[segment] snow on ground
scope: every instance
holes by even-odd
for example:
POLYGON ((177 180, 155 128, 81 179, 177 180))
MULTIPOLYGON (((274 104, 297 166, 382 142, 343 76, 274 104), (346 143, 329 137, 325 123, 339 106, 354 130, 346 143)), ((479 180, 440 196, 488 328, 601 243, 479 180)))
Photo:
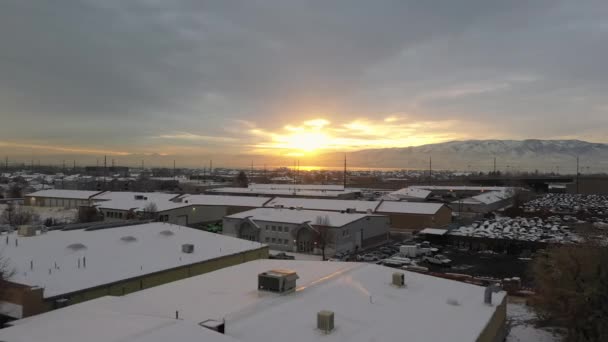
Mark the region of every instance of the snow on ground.
MULTIPOLYGON (((76 219, 77 215, 77 209, 67 209, 59 207, 46 207, 26 206, 23 207, 27 209, 30 209, 40 217, 40 223, 44 223, 47 218, 51 218, 54 219, 56 223, 74 223, 76 219)), ((6 204, 0 204, 0 216, 2 212, 3 213, 7 206, 6 204)))
POLYGON ((561 337, 559 334, 549 331, 549 329, 538 328, 535 326, 536 314, 521 300, 516 301, 510 299, 507 308, 508 323, 510 330, 505 342, 557 342, 561 341, 561 337))

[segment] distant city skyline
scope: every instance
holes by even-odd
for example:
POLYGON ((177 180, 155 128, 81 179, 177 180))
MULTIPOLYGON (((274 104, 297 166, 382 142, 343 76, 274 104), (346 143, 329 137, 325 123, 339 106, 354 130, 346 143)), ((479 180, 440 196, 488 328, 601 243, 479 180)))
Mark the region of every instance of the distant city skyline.
POLYGON ((456 140, 481 139, 572 139, 608 143, 608 71, 604 61, 608 59, 608 4, 604 1, 522 1, 492 2, 477 0, 435 2, 347 1, 290 2, 280 0, 224 2, 91 0, 37 3, 19 0, 7 0, 0 5, 0 156, 22 161, 75 159, 89 165, 105 155, 137 166, 140 160, 179 160, 181 165, 205 165, 210 158, 226 165, 270 164, 289 166, 296 157, 311 160, 317 155, 377 148, 414 146, 456 140))

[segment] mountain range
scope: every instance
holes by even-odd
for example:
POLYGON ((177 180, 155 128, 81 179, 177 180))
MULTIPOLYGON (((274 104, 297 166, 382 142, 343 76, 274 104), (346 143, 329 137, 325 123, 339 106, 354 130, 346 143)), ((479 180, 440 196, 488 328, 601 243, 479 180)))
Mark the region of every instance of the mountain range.
MULTIPOLYGON (((594 143, 577 140, 477 140, 455 141, 411 147, 397 148, 369 149, 346 153, 348 165, 364 167, 418 169, 428 169, 430 159, 434 169, 485 171, 490 171, 494 169, 494 158, 496 158, 496 169, 502 171, 529 171, 569 173, 575 173, 578 156, 581 173, 606 172, 608 169, 608 144, 594 143)), ((329 153, 316 157, 317 165, 335 165, 344 159, 344 154, 336 153, 329 153)))

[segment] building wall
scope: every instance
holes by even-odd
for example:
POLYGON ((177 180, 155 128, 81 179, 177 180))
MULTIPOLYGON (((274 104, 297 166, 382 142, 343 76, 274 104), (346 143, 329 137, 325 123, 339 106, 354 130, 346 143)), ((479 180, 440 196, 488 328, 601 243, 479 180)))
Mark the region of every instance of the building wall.
POLYGON ((29 206, 52 207, 59 207, 63 208, 72 209, 77 208, 81 206, 86 206, 90 205, 90 201, 87 199, 56 198, 46 197, 42 197, 26 196, 24 204, 29 206))
POLYGON ((500 304, 496 308, 496 310, 492 317, 484 329, 480 334, 476 341, 477 342, 502 342, 506 337, 506 314, 507 296, 505 296, 500 304))
POLYGON ((43 289, 38 289, 32 290, 26 287, 7 295, 5 301, 23 305, 24 309, 23 317, 34 315, 53 309, 58 308, 57 299, 67 299, 63 306, 70 305, 94 299, 107 295, 120 296, 148 288, 191 277, 254 260, 268 258, 268 247, 264 246, 258 249, 247 251, 241 253, 229 255, 193 264, 145 275, 138 277, 100 286, 69 294, 56 298, 49 298, 43 299, 42 293, 43 289))
MULTIPOLYGON (((360 220, 358 220, 339 228, 330 228, 331 242, 326 249, 326 254, 330 256, 338 252, 353 251, 367 247, 371 244, 376 244, 382 241, 387 241, 390 228, 388 216, 368 216, 360 220)), ((256 220, 255 222, 260 228, 259 242, 267 244, 273 249, 292 252, 297 250, 297 231, 301 228, 301 224, 286 223, 256 220)), ((239 232, 243 219, 224 218, 223 230, 223 234, 226 235, 239 238, 239 232)))
POLYGON ((581 177, 578 182, 578 190, 577 188, 577 183, 567 184, 567 193, 574 194, 578 193, 583 194, 597 194, 608 195, 608 177, 581 177))
POLYGON ((427 215, 423 214, 395 213, 391 213, 377 212, 377 214, 388 215, 390 218, 391 224, 391 228, 402 230, 417 230, 427 228, 436 228, 445 226, 451 223, 452 217, 452 211, 448 206, 443 206, 434 214, 427 215))

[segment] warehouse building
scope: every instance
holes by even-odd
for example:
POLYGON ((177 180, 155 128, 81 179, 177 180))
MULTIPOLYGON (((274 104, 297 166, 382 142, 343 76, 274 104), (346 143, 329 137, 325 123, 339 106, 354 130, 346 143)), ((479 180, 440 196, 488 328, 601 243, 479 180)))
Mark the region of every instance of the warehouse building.
POLYGON ((376 209, 375 213, 390 216, 391 229, 398 231, 411 231, 426 228, 437 228, 446 226, 450 224, 452 219, 452 210, 447 206, 440 203, 403 202, 403 201, 383 201, 376 209))
POLYGON ((271 198, 267 197, 232 196, 204 195, 186 195, 158 193, 110 192, 106 192, 94 198, 98 209, 103 215, 105 221, 116 221, 140 217, 147 217, 170 223, 192 227, 200 227, 206 224, 220 222, 224 216, 264 206, 271 198), (153 203, 157 211, 153 213, 147 212, 153 203))
POLYGON ((223 233, 227 235, 268 244, 272 249, 305 253, 323 254, 328 257, 336 253, 351 252, 369 247, 386 241, 388 237, 389 227, 388 217, 380 215, 293 209, 269 208, 259 208, 224 217, 223 223, 223 233))
POLYGON ((5 317, 22 318, 64 306, 81 302, 107 295, 121 295, 255 259, 268 257, 268 247, 259 243, 242 240, 175 225, 157 222, 151 223, 102 229, 78 230, 35 231, 32 227, 25 227, 19 231, 1 235, 3 255, 10 268, 15 270, 0 310, 5 317))
POLYGON ((56 189, 49 189, 47 190, 41 190, 26 195, 24 199, 25 205, 47 207, 59 207, 69 209, 79 208, 81 206, 89 206, 92 202, 92 198, 101 193, 98 191, 64 190, 56 189))
POLYGON ((292 198, 276 197, 265 204, 265 207, 294 209, 299 208, 310 210, 318 210, 344 212, 349 211, 360 213, 373 213, 381 202, 377 201, 342 200, 324 199, 292 198))
MULTIPOLYGON (((339 199, 354 199, 361 196, 361 190, 357 189, 327 190, 311 189, 305 188, 299 187, 262 188, 248 188, 228 187, 212 189, 206 191, 207 194, 235 195, 250 196, 270 196, 293 197, 316 198, 339 199)), ((278 186, 282 184, 274 184, 278 186)))
POLYGON ((273 260, 257 260, 120 297, 108 296, 16 322, 10 327, 0 331, 0 340, 16 342, 96 342, 119 341, 139 342, 192 341, 219 342, 257 342, 280 341, 305 342, 323 341, 328 342, 406 341, 427 342, 455 341, 464 342, 496 342, 504 340, 506 320, 506 293, 487 288, 421 274, 399 271, 379 265, 355 263, 273 260))

